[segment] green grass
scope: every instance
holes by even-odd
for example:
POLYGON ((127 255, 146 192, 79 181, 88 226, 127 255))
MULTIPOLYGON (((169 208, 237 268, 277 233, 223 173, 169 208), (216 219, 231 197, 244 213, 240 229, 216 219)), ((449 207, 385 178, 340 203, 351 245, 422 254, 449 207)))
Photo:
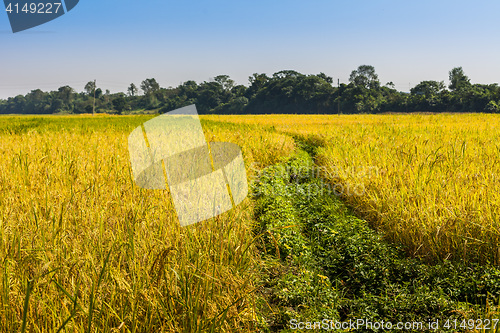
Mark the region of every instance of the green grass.
MULTIPOLYGON (((384 241, 381 235, 370 228, 367 222, 358 218, 335 196, 310 190, 324 187, 325 183, 314 174, 311 156, 304 151, 289 159, 287 163, 267 168, 254 185, 256 200, 256 217, 259 222, 255 230, 259 234, 264 233, 261 249, 270 256, 269 263, 273 269, 269 269, 267 274, 268 316, 271 331, 291 331, 290 320, 320 322, 324 319, 346 321, 364 318, 372 321, 399 322, 420 322, 456 320, 460 323, 464 320, 500 317, 497 307, 500 301, 500 271, 494 266, 445 262, 434 265, 427 265, 416 259, 407 258, 403 251, 384 241)), ((439 332, 453 332, 457 330, 442 328, 439 332)))

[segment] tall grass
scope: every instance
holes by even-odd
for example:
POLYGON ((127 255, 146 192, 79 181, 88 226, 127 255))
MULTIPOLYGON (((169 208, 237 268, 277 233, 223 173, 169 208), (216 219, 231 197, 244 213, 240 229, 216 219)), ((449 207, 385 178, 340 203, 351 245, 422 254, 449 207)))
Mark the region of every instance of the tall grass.
MULTIPOLYGON (((258 260, 252 245, 252 205, 248 199, 235 209, 211 220, 185 228, 179 226, 170 200, 163 191, 140 190, 133 182, 127 148, 128 133, 152 116, 108 117, 80 117, 0 117, 0 259, 0 331, 55 332, 180 332, 253 331, 257 320, 253 293, 257 285, 258 260)), ((234 142, 242 147, 248 171, 274 162, 294 149, 293 141, 288 137, 249 126, 230 126, 208 121, 203 123, 208 140, 234 142)))
POLYGON ((318 165, 333 184, 338 184, 339 193, 362 216, 368 219, 374 227, 381 229, 389 239, 406 248, 408 254, 421 257, 431 262, 450 259, 500 264, 500 158, 500 116, 488 114, 454 114, 416 115, 342 115, 320 116, 265 116, 229 117, 225 120, 240 123, 258 123, 274 128, 278 131, 304 136, 321 147, 316 151, 318 165))

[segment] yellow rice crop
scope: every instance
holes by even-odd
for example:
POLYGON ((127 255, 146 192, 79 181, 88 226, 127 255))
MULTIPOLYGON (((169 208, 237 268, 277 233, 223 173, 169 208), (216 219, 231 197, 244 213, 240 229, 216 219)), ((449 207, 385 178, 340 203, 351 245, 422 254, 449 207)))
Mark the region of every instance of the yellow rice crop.
MULTIPOLYGON (((257 266, 252 245, 252 217, 250 200, 246 199, 239 207, 214 219, 185 228, 179 227, 171 202, 164 192, 139 189, 133 182, 128 154, 127 137, 131 130, 151 117, 2 117, 0 121, 0 291, 0 332, 20 331, 24 324, 28 332, 55 332, 60 329, 70 332, 182 332, 208 331, 212 324, 222 331, 252 331, 256 318, 253 291, 255 287, 257 266), (25 129, 24 125, 39 122, 39 126, 25 129)), ((205 126, 207 140, 234 142, 242 147, 246 165, 256 162, 263 166, 274 163, 294 149, 293 141, 286 136, 244 126, 237 128, 211 123, 205 126)))
POLYGON ((274 127, 280 131, 314 137, 316 142, 323 146, 317 150, 317 162, 332 182, 342 185, 339 189, 348 203, 361 215, 365 217, 376 227, 381 229, 389 239, 404 246, 409 254, 423 257, 431 261, 451 258, 496 263, 500 263, 500 116, 488 114, 452 114, 430 115, 410 115, 255 116, 230 117, 226 120, 243 123, 259 123, 274 127))

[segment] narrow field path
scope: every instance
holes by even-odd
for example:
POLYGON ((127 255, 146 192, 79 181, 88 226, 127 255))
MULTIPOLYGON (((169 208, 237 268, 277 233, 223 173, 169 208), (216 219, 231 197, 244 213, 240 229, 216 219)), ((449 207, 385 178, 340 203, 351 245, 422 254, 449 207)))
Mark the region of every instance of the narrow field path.
POLYGON ((259 249, 269 264, 265 271, 263 292, 268 302, 266 316, 270 332, 295 332, 300 328, 315 328, 317 332, 327 328, 338 329, 341 322, 365 321, 355 329, 339 331, 373 332, 382 331, 377 325, 385 321, 384 332, 419 331, 450 332, 494 332, 498 330, 484 330, 488 323, 493 329, 493 319, 500 318, 496 307, 499 303, 500 283, 500 271, 492 266, 445 262, 432 266, 405 256, 404 251, 384 241, 381 235, 369 227, 367 222, 356 217, 339 198, 333 195, 328 184, 318 176, 313 157, 316 147, 296 136, 299 150, 286 161, 262 170, 252 187, 255 204, 255 215, 258 222, 255 233, 261 235, 259 249), (414 326, 408 329, 396 329, 397 323, 414 326), (388 323, 395 326, 390 330, 388 323))

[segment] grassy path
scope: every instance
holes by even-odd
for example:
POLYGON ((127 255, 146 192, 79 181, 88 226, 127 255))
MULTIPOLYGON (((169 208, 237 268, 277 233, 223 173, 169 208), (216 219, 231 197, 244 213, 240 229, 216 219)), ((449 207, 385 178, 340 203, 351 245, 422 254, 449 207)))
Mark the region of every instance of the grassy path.
MULTIPOLYGON (((374 322, 415 323, 414 331, 454 332, 461 331, 489 331, 476 328, 487 323, 486 319, 500 318, 496 306, 499 302, 500 282, 500 271, 495 267, 446 262, 431 266, 405 256, 403 251, 383 241, 381 235, 370 228, 366 221, 356 218, 337 197, 331 194, 326 183, 319 177, 311 155, 316 151, 314 145, 302 143, 303 148, 286 162, 269 167, 262 171, 253 186, 255 201, 255 213, 258 224, 255 232, 262 234, 260 248, 268 263, 265 273, 264 293, 268 302, 263 308, 267 309, 268 331, 294 332, 301 321, 320 328, 333 327, 323 319, 339 322, 362 319, 374 322), (428 328, 438 320, 439 330, 428 328)), ((361 332, 382 331, 362 326, 354 330, 361 332)))

